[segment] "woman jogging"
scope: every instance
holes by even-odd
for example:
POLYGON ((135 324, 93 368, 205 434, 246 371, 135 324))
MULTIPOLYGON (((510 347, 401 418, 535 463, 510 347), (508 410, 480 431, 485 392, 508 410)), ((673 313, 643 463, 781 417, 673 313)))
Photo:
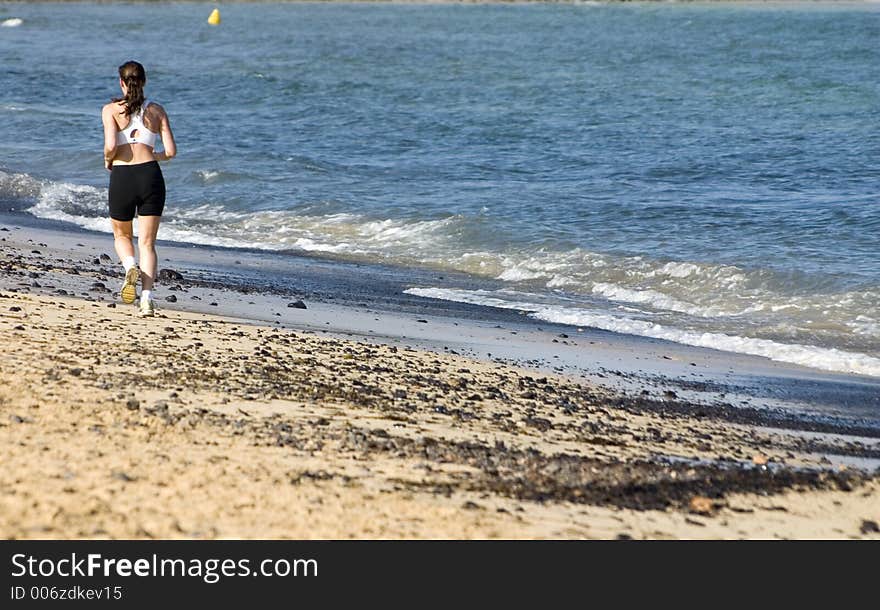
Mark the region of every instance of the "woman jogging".
POLYGON ((125 269, 125 277, 121 292, 122 301, 129 304, 135 302, 137 296, 136 287, 139 277, 142 282, 139 316, 152 316, 155 309, 152 298, 152 288, 156 277, 157 265, 155 241, 165 202, 165 182, 158 162, 172 159, 176 154, 176 145, 167 114, 161 106, 146 99, 144 95, 146 76, 142 64, 130 60, 118 68, 122 96, 105 105, 102 110, 105 167, 111 172, 109 188, 109 213, 113 229, 115 249, 125 269), (138 215, 140 268, 135 263, 132 220, 138 215), (164 152, 154 152, 157 137, 162 139, 164 152))

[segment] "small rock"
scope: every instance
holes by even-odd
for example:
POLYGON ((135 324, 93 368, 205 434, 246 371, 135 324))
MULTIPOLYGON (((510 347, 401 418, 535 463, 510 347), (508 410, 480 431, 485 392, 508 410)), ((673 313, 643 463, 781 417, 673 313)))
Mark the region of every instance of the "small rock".
POLYGON ((863 534, 876 533, 880 533, 880 527, 876 521, 870 520, 863 520, 859 530, 863 534))
POLYGON ((547 431, 548 429, 552 428, 552 423, 548 419, 537 417, 529 417, 524 420, 524 423, 527 425, 533 427, 543 432, 547 431))
POLYGON ((111 259, 111 257, 105 253, 102 253, 99 258, 100 258, 101 261, 110 261, 111 259))
POLYGON ((693 496, 689 503, 689 509, 692 513, 704 515, 711 515, 714 509, 714 503, 712 499, 702 496, 693 496))
POLYGON ((135 410, 139 409, 140 404, 139 400, 138 400, 134 398, 130 398, 127 402, 126 405, 129 410, 135 410))
POLYGON ((462 507, 467 510, 476 510, 482 508, 477 504, 471 501, 468 501, 464 503, 462 507))
POLYGON ((163 282, 181 281, 185 278, 179 272, 169 269, 161 269, 158 274, 158 279, 163 282))
POLYGON ((307 309, 307 307, 305 303, 301 300, 296 300, 298 301, 288 303, 287 308, 307 309))
POLYGON ((174 295, 170 295, 165 298, 165 300, 168 302, 174 303, 177 302, 177 297, 174 295))
POLYGON ((662 394, 667 398, 673 399, 677 398, 677 393, 671 390, 667 390, 662 394))

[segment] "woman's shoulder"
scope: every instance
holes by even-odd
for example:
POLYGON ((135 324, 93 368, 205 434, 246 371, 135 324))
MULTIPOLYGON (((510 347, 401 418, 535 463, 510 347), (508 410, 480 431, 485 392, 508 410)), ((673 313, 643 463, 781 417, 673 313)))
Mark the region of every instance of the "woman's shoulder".
POLYGON ((150 100, 149 104, 144 111, 147 118, 160 121, 166 117, 166 111, 162 105, 154 101, 150 100))
POLYGON ((149 105, 147 106, 147 110, 161 113, 165 114, 165 110, 163 106, 157 102, 149 99, 149 105))
POLYGON ((117 101, 112 101, 105 104, 102 108, 102 114, 117 114, 120 112, 124 111, 124 103, 117 101))

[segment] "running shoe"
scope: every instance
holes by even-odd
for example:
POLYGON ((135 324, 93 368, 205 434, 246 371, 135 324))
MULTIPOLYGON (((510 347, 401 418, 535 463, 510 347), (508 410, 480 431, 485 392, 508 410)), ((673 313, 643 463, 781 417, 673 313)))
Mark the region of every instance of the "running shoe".
POLYGON ((124 282, 120 293, 121 299, 124 303, 129 304, 133 303, 136 299, 136 287, 139 277, 139 270, 136 266, 129 269, 126 273, 124 282))
POLYGON ((147 300, 142 300, 140 304, 138 315, 141 317, 151 317, 155 315, 155 307, 154 303, 151 298, 147 300))

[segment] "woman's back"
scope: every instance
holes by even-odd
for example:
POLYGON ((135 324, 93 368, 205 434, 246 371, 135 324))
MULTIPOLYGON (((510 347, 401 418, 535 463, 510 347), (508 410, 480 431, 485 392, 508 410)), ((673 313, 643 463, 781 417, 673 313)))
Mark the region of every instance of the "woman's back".
MULTIPOLYGON (((116 155, 113 160, 114 164, 125 165, 138 164, 154 161, 153 146, 139 142, 127 143, 123 137, 117 144, 116 155)), ((160 105, 151 102, 142 109, 142 116, 140 120, 145 128, 155 136, 161 133, 163 122, 166 118, 165 111, 160 105)), ((137 122, 139 112, 131 115, 125 115, 126 108, 123 101, 109 103, 105 107, 112 115, 119 133, 116 137, 137 122)), ((139 140, 148 140, 151 138, 145 138, 146 134, 138 133, 136 129, 132 136, 139 140)))

